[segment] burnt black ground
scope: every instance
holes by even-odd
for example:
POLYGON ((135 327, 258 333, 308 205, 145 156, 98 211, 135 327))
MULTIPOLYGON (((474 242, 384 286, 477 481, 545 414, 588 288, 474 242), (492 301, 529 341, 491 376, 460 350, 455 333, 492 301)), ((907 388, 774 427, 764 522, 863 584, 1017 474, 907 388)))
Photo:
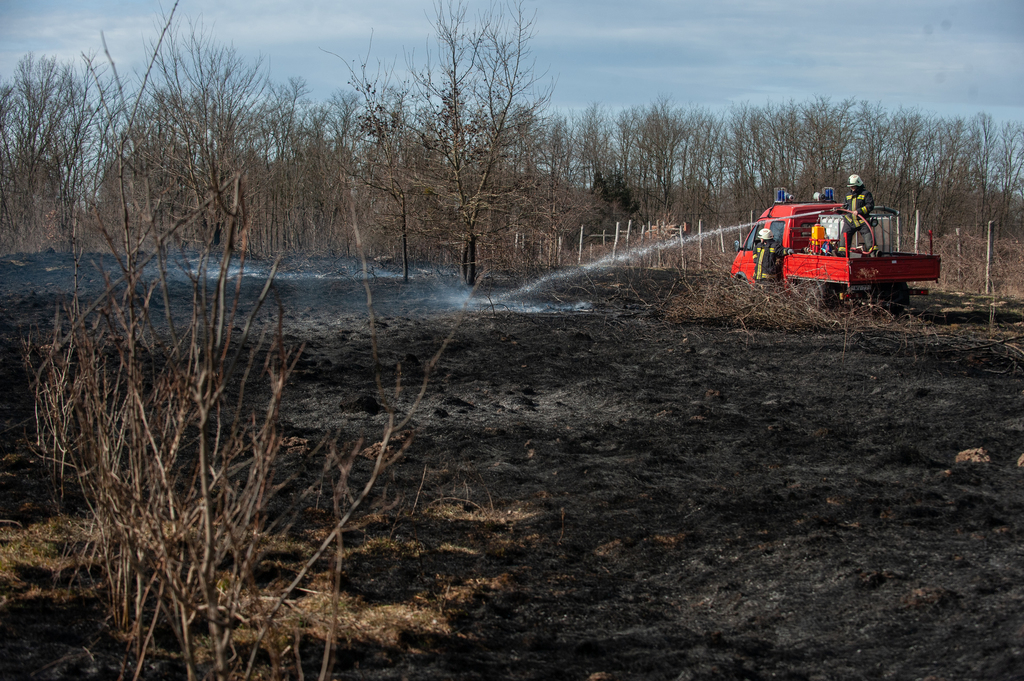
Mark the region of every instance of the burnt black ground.
MULTIPOLYGON (((612 276, 564 286, 531 313, 484 305, 461 316, 459 287, 423 272, 411 286, 383 276, 373 279, 384 384, 406 386, 394 401, 400 412, 410 407, 423 366, 455 328, 414 419, 416 439, 388 487, 402 499, 397 508, 350 534, 353 545, 379 535, 422 546, 416 557, 369 556, 347 565, 346 590, 374 604, 464 594, 446 610, 450 636, 408 633, 386 646, 354 637, 340 651, 335 677, 350 679, 1024 679, 1024 468, 1024 380, 992 372, 968 357, 939 359, 841 333, 794 333, 669 324, 612 276), (980 446, 989 452, 990 463, 953 463, 958 452, 980 446), (454 500, 467 514, 447 519, 421 511, 454 500), (453 544, 487 548, 458 554, 441 547, 453 544), (584 312, 559 312, 582 300, 590 303, 584 312)), ((278 285, 287 342, 306 345, 283 408, 284 435, 316 440, 333 432, 344 441, 381 432, 386 415, 359 408, 375 398, 367 316, 358 278, 332 272, 331 277, 284 277, 278 285)), ((106 678, 121 662, 95 603, 37 602, 9 590, 9 603, 0 606, 0 678, 106 678)), ((25 327, 51 319, 59 256, 16 256, 0 260, 2 307, 5 455, 19 447, 10 436, 31 413, 16 345, 25 327)), ((7 456, 4 465, 0 517, 30 524, 48 519, 47 503, 38 500, 41 468, 27 457, 7 456)), ((307 644, 306 679, 317 673, 316 643, 307 644)), ((161 662, 148 678, 173 678, 178 668, 161 662)))

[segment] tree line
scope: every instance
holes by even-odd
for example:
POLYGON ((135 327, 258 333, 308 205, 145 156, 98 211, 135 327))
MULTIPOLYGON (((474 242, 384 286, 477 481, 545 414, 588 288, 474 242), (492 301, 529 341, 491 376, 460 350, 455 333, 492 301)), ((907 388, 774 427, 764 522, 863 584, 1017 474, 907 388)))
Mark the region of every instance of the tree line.
POLYGON ((555 244, 613 229, 616 222, 723 225, 742 224, 765 208, 778 186, 803 199, 830 185, 842 196, 847 175, 859 173, 879 203, 913 216, 938 236, 995 222, 1001 236, 1021 238, 1024 228, 1024 121, 996 122, 990 114, 946 118, 912 108, 888 109, 876 103, 819 96, 808 101, 737 105, 725 110, 677 104, 667 97, 616 111, 595 103, 582 110, 553 110, 550 89, 530 54, 535 24, 518 3, 470 17, 464 3, 437 4, 433 43, 423 62, 400 72, 392 66, 339 65, 339 79, 348 83, 325 102, 312 99, 302 78, 272 83, 262 61, 244 58, 199 26, 172 21, 151 47, 152 67, 135 78, 119 77, 112 65, 92 58, 73 63, 28 54, 0 84, 0 250, 7 252, 99 246, 106 222, 121 220, 126 209, 140 232, 161 233, 180 216, 206 210, 208 216, 175 233, 182 248, 216 246, 225 214, 217 202, 227 184, 240 179, 245 251, 260 257, 284 252, 353 253, 357 243, 371 255, 458 263, 464 281, 475 280, 479 265, 552 264, 555 244))

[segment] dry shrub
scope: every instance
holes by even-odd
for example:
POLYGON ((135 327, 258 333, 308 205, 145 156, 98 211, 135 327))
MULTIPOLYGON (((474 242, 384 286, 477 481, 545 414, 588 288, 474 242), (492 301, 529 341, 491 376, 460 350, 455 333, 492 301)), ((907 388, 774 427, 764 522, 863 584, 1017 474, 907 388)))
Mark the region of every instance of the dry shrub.
POLYGON ((284 387, 297 353, 284 347, 279 329, 274 343, 251 342, 254 318, 269 290, 266 286, 247 316, 241 316, 237 290, 232 297, 228 268, 237 238, 245 233, 241 215, 241 184, 237 177, 230 187, 220 187, 210 201, 223 207, 229 236, 219 259, 202 252, 193 273, 191 317, 184 322, 172 320, 166 264, 161 261, 157 282, 142 278, 147 259, 139 247, 147 230, 126 221, 120 235, 108 230, 109 244, 124 243, 125 251, 114 250, 121 270, 108 278, 104 294, 90 306, 76 300, 67 310, 68 322, 55 325, 53 341, 36 367, 39 449, 54 462, 54 477, 61 485, 69 468, 74 471, 95 525, 94 554, 102 566, 114 624, 129 634, 138 670, 158 626, 168 626, 178 640, 190 678, 201 678, 200 661, 209 659, 212 673, 223 680, 246 666, 235 652, 235 630, 244 622, 262 638, 271 625, 276 607, 253 594, 254 572, 262 557, 262 538, 286 527, 289 515, 269 510, 282 483, 277 469, 283 449, 278 417, 284 387), (268 389, 263 404, 247 401, 244 390, 258 380, 268 389), (162 324, 152 304, 154 295, 164 298, 167 316, 162 324))
POLYGON ((996 332, 989 327, 961 328, 952 333, 952 327, 936 326, 920 315, 895 316, 879 306, 860 303, 842 303, 822 297, 820 289, 809 282, 802 286, 786 287, 782 285, 754 286, 745 281, 730 278, 724 273, 704 272, 685 276, 674 283, 672 295, 665 297, 658 307, 666 320, 676 323, 734 326, 747 329, 795 331, 839 332, 848 335, 851 344, 875 352, 902 356, 923 357, 928 356, 989 373, 1016 375, 1024 373, 1024 349, 1015 330, 996 332))
MULTIPOLYGON (((104 292, 91 305, 76 295, 47 344, 37 343, 27 357, 36 375, 38 451, 51 462, 54 480, 61 488, 73 473, 95 527, 91 553, 102 567, 113 622, 130 640, 125 662, 133 658, 137 677, 158 629, 170 629, 178 643, 190 678, 252 678, 261 649, 274 659, 277 633, 286 601, 321 559, 331 559, 334 603, 321 676, 330 676, 339 623, 338 608, 342 556, 341 533, 384 473, 413 442, 404 431, 425 393, 427 382, 444 346, 428 363, 418 397, 404 416, 396 413, 378 380, 379 397, 388 416, 377 443, 361 458, 362 442, 340 451, 330 440, 312 448, 300 438, 285 438, 278 420, 287 381, 302 348, 285 347, 280 317, 258 332, 258 315, 268 296, 277 264, 254 299, 243 294, 246 224, 241 177, 236 174, 225 184, 213 187, 200 209, 165 230, 125 216, 123 224, 103 228, 119 269, 107 278, 104 292), (262 585, 257 577, 275 537, 287 532, 305 497, 285 471, 284 456, 322 457, 322 471, 304 491, 327 485, 333 493, 334 526, 292 578, 262 585), (167 248, 179 227, 197 222, 214 210, 223 226, 224 243, 214 250, 213 238, 191 261, 190 284, 169 284, 167 248), (156 244, 154 252, 143 252, 141 244, 156 244), (156 261, 156 279, 145 268, 156 261)), ((281 675, 276 660, 271 675, 281 675)))
POLYGON ((887 327, 868 327, 857 330, 851 337, 858 346, 873 352, 916 357, 932 357, 942 361, 955 362, 961 370, 967 369, 990 374, 1017 375, 1024 373, 1024 347, 1019 336, 998 337, 1007 335, 1005 331, 994 334, 985 327, 961 327, 950 333, 950 327, 930 325, 927 321, 908 316, 900 324, 887 327))
MULTIPOLYGON (((934 252, 942 257, 942 278, 932 286, 940 290, 984 293, 986 289, 986 277, 988 245, 986 228, 965 228, 958 233, 953 232, 934 239, 934 252)), ((1024 296, 1024 241, 1012 238, 994 239, 990 276, 992 289, 996 294, 1020 298, 1024 296)), ((923 250, 927 250, 927 245, 922 245, 923 250)))
POLYGON ((251 574, 259 559, 259 536, 277 528, 266 512, 276 486, 276 468, 281 441, 276 425, 282 392, 293 357, 280 342, 262 355, 248 343, 253 317, 236 333, 237 300, 228 296, 227 266, 237 234, 241 184, 235 181, 229 237, 219 269, 206 253, 200 256, 193 283, 193 310, 186 324, 174 323, 168 305, 166 327, 160 327, 151 303, 154 295, 171 296, 162 262, 160 282, 144 281, 141 229, 126 220, 121 234, 107 233, 121 271, 107 278, 105 293, 90 306, 76 300, 67 310, 67 324, 56 324, 50 350, 36 366, 39 450, 54 461, 55 476, 62 483, 68 466, 72 466, 96 528, 94 552, 103 569, 114 624, 129 633, 139 667, 158 622, 170 627, 179 641, 190 678, 199 678, 198 622, 205 622, 217 677, 224 678, 231 668, 233 630, 239 620, 251 618, 248 590, 251 574), (265 374, 271 397, 261 413, 246 407, 241 396, 253 373, 265 374), (125 252, 113 248, 114 243, 125 244, 125 252))
POLYGON ((730 278, 726 272, 705 272, 685 276, 679 280, 673 296, 665 302, 662 308, 664 316, 670 322, 734 326, 752 329, 774 329, 798 331, 848 330, 853 326, 859 327, 885 323, 893 317, 878 308, 862 305, 835 305, 824 297, 821 289, 813 282, 788 287, 776 282, 766 285, 753 286, 747 281, 730 278))
MULTIPOLYGON (((241 294, 246 258, 231 260, 245 233, 241 183, 237 175, 231 184, 216 189, 210 203, 223 210, 225 243, 216 257, 207 244, 192 269, 187 320, 175 317, 170 301, 183 293, 169 285, 163 249, 155 282, 142 276, 147 260, 138 245, 144 242, 132 225, 124 225, 123 241, 130 251, 120 254, 120 278, 108 281, 103 295, 90 306, 76 299, 67 309, 67 320, 55 326, 52 341, 28 356, 36 373, 38 449, 52 464, 54 481, 61 487, 73 472, 95 526, 92 554, 102 566, 113 622, 128 636, 137 674, 158 628, 169 627, 179 644, 189 678, 251 678, 261 649, 275 659, 276 636, 286 601, 321 559, 332 558, 334 605, 322 670, 328 676, 340 621, 337 606, 341 569, 341 533, 382 475, 413 443, 406 429, 441 351, 428 364, 418 398, 404 417, 394 411, 382 385, 377 384, 388 418, 377 443, 364 449, 362 441, 340 450, 330 440, 312 447, 304 438, 284 437, 278 420, 287 381, 302 348, 285 347, 279 309, 276 324, 257 334, 257 315, 268 296, 276 265, 255 301, 241 294), (332 489, 334 525, 291 580, 262 585, 257 578, 276 537, 287 532, 307 493, 324 485, 332 489), (283 459, 288 456, 306 458, 322 455, 323 473, 297 492, 283 459), (165 318, 161 320, 153 299, 163 298, 165 318)), ((156 237, 161 245, 171 233, 156 237)))
MULTIPOLYGON (((195 172, 204 182, 190 211, 166 211, 144 164, 133 163, 132 142, 140 124, 139 101, 103 101, 110 134, 102 142, 112 158, 107 178, 121 210, 108 214, 93 206, 97 228, 116 264, 96 300, 81 300, 79 288, 46 342, 32 344, 26 358, 35 374, 38 446, 59 486, 72 479, 80 488, 95 530, 91 552, 101 566, 113 622, 129 639, 122 676, 130 675, 129 660, 133 659, 137 678, 157 630, 170 630, 178 643, 189 678, 252 678, 260 649, 272 656, 272 676, 281 676, 275 641, 285 601, 322 558, 332 558, 332 616, 320 677, 329 678, 339 624, 338 607, 342 554, 341 533, 382 475, 407 449, 413 438, 392 439, 392 434, 407 429, 445 344, 427 365, 419 394, 404 416, 396 413, 378 376, 378 393, 388 415, 369 463, 359 456, 362 443, 341 451, 330 440, 311 448, 307 441, 285 437, 278 420, 285 388, 301 348, 285 347, 280 308, 275 321, 258 330, 258 315, 268 297, 278 264, 254 297, 243 292, 245 261, 252 235, 241 171, 224 167, 215 152, 195 172), (305 497, 284 466, 285 456, 309 458, 322 455, 322 473, 305 490, 328 485, 333 497, 333 527, 292 578, 261 585, 258 572, 276 537, 287 532, 305 497), (171 246, 185 233, 201 236, 184 258, 186 283, 169 282, 171 246)), ((375 329, 370 289, 366 286, 371 329, 375 329)), ((82 243, 71 243, 76 256, 76 282, 82 243)), ((353 223, 357 247, 363 253, 358 230, 353 223)))

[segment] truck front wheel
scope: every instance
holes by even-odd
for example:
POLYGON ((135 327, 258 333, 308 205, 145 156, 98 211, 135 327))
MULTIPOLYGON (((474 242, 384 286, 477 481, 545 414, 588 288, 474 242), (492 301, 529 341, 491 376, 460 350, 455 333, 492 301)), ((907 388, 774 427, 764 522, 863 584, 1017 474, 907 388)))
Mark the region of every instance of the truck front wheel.
POLYGON ((839 300, 839 291, 834 284, 825 281, 810 279, 790 279, 790 286, 795 294, 813 306, 821 308, 835 307, 839 300))

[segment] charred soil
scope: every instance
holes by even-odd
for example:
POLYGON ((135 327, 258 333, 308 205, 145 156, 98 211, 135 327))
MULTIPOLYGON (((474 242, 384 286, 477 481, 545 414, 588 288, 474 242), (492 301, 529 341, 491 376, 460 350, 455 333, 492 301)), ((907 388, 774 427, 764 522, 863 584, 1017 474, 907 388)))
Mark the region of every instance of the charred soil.
MULTIPOLYGON (((882 322, 869 329, 794 331, 668 321, 663 313, 678 274, 622 271, 562 285, 528 307, 503 304, 496 281, 463 313, 458 291, 423 273, 410 284, 382 276, 372 279, 379 361, 374 361, 362 282, 336 262, 292 269, 276 285, 287 343, 306 346, 288 388, 281 425, 295 468, 318 472, 310 446, 325 437, 371 445, 386 419, 375 375, 399 412, 412 404, 428 362, 450 334, 410 433, 415 439, 364 516, 345 536, 344 598, 355 617, 342 631, 333 677, 347 679, 1024 679, 1024 467, 1024 381, 1013 359, 991 354, 984 321, 973 335, 963 333, 972 320, 921 306, 911 311, 916 323, 882 322)), ((3 439, 0 458, 0 679, 113 678, 121 667, 126 645, 105 619, 98 568, 79 558, 72 530, 85 514, 72 495, 57 505, 46 464, 32 452, 33 404, 21 355, 29 331, 52 324, 55 303, 67 284, 67 263, 60 255, 8 256, 0 262, 3 439)), ((330 524, 322 500, 310 499, 282 550, 267 555, 261 579, 287 579, 330 524)), ((316 678, 323 642, 299 618, 290 625, 280 673, 316 678)), ((184 673, 169 640, 158 640, 142 678, 177 678, 184 673)), ((320 589, 313 581, 293 597, 296 611, 320 589)), ((1022 336, 1019 316, 999 319, 1008 336, 1022 336)))

